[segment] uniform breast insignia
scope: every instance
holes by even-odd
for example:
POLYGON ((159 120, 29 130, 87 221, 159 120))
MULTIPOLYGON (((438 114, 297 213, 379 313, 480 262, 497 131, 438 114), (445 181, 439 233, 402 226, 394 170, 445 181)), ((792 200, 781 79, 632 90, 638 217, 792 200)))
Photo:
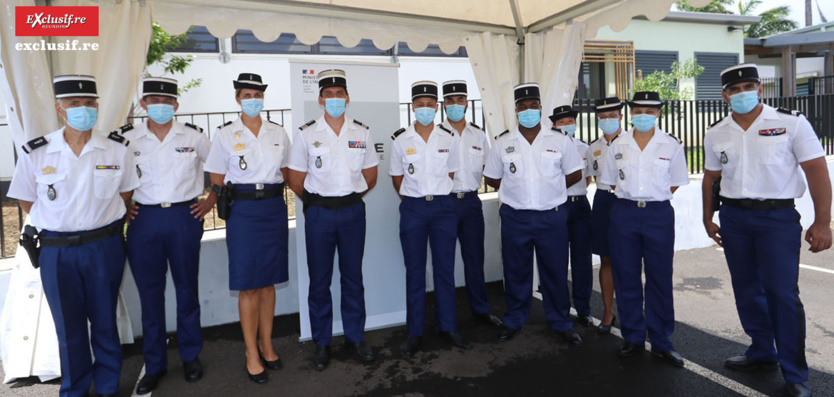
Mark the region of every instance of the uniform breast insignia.
MULTIPOLYGON (((113 131, 108 135, 108 139, 112 140, 125 146, 129 146, 129 141, 117 131, 113 131)), ((132 125, 131 128, 132 130, 132 125)))
POLYGON ((239 158, 239 166, 241 170, 246 170, 248 167, 248 165, 246 161, 245 160, 243 155, 240 155, 239 158))
POLYGON ((348 144, 349 148, 353 148, 362 149, 366 148, 366 142, 364 141, 349 141, 348 144))
POLYGON ((479 150, 477 151, 482 151, 483 149, 481 147, 477 146, 472 146, 472 149, 479 150))
POLYGON ((505 149, 506 154, 507 153, 513 153, 515 151, 515 147, 514 146, 510 146, 505 149))
POLYGON ((763 129, 758 131, 758 135, 761 136, 775 136, 782 135, 786 133, 786 128, 773 128, 771 129, 763 129))
POLYGON ((594 160, 592 167, 594 171, 597 171, 598 169, 598 161, 596 160, 594 160))
POLYGON ((234 150, 237 151, 245 150, 246 149, 246 145, 243 143, 239 143, 234 145, 234 150))
POLYGON ((316 168, 320 169, 322 166, 323 165, 322 162, 321 156, 317 156, 316 161, 315 159, 315 164, 316 168))
POLYGON ((442 130, 448 133, 452 136, 455 136, 454 132, 451 131, 441 124, 439 124, 438 127, 442 130))
POLYGON ((438 153, 449 153, 449 149, 438 149, 438 153))
POLYGON ((515 162, 511 162, 509 166, 509 169, 511 173, 516 173, 517 169, 514 163, 515 162))
POLYGON ((400 129, 396 131, 392 134, 391 139, 394 140, 400 135, 407 130, 404 128, 400 128, 400 129))
POLYGON ((619 172, 619 176, 620 180, 624 180, 625 179, 625 175, 622 169, 620 169, 619 172))
POLYGON ((416 154, 416 149, 414 148, 409 148, 405 151, 406 155, 412 155, 416 154))
POLYGON ((138 156, 137 157, 141 155, 141 152, 139 151, 135 151, 133 152, 134 156, 138 156))
POLYGON ((22 147, 23 151, 28 154, 32 151, 36 149, 44 146, 48 144, 48 141, 43 137, 39 137, 29 141, 24 145, 22 147))
POLYGON ((237 131, 234 135, 235 140, 236 139, 240 139, 241 138, 241 134, 238 132, 237 131))
POLYGON ((96 165, 95 168, 97 170, 119 170, 121 166, 117 165, 96 165))
POLYGON ((185 126, 195 130, 201 133, 203 132, 203 128, 191 123, 184 123, 185 126))
POLYGON ((322 144, 321 142, 317 141, 316 141, 313 143, 312 144, 315 148, 319 148, 322 144))
POLYGON ((176 147, 175 150, 176 152, 181 153, 190 153, 195 151, 195 148, 193 147, 176 147))
POLYGON ((57 197, 57 193, 55 189, 54 188, 53 184, 49 184, 48 186, 47 193, 47 197, 50 201, 54 201, 57 197))
POLYGON ((303 130, 311 126, 316 123, 316 120, 312 120, 299 127, 299 130, 303 130))
POLYGON ((359 121, 354 119, 353 122, 353 123, 358 125, 366 129, 369 129, 369 127, 365 124, 359 121))
POLYGON ((722 151, 720 157, 720 162, 723 164, 727 164, 728 162, 728 157, 726 153, 727 152, 722 151))
POLYGON ((546 149, 546 152, 551 153, 558 153, 558 151, 553 149, 546 149))
POLYGON ((137 163, 136 167, 137 177, 141 179, 142 177, 142 172, 140 167, 137 163))
POLYGON ((48 175, 55 174, 56 172, 56 168, 51 166, 48 166, 41 169, 42 173, 42 175, 48 175))
POLYGON ((601 154, 601 150, 597 150, 593 152, 593 156, 595 157, 599 157, 601 154))
POLYGON ((616 153, 615 155, 615 159, 620 160, 618 159, 622 159, 622 153, 616 153))
POLYGON ((413 164, 414 163, 410 163, 407 170, 408 170, 409 174, 414 174, 415 170, 413 164))

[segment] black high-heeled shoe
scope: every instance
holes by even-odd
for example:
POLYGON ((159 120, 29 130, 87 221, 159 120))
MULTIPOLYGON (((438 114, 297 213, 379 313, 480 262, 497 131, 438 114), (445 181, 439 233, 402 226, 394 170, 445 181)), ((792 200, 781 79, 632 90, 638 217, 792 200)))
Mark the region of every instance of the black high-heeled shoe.
POLYGON ((281 359, 280 357, 277 359, 272 361, 268 361, 263 354, 259 351, 259 355, 261 360, 266 368, 268 368, 271 370, 279 370, 283 368, 283 364, 281 359))
POLYGON ((605 335, 610 334, 612 328, 616 320, 616 316, 615 314, 612 318, 611 323, 606 325, 601 323, 598 327, 598 333, 602 335, 605 335))
POLYGON ((255 374, 253 374, 249 373, 247 364, 246 363, 246 359, 245 357, 244 368, 245 370, 250 380, 251 380, 256 383, 261 384, 266 383, 268 379, 268 375, 265 368, 261 373, 255 374))

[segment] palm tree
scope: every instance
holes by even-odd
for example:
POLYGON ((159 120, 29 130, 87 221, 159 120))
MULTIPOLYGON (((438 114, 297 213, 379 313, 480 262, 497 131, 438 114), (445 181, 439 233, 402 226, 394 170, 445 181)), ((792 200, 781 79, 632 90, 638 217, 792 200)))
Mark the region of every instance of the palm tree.
MULTIPOLYGON (((750 25, 744 30, 745 37, 755 38, 767 36, 796 29, 799 27, 797 22, 787 19, 790 14, 790 6, 780 6, 765 11, 758 15, 762 18, 760 21, 750 25)), ((745 4, 744 0, 739 0, 738 7, 740 15, 753 15, 753 10, 763 2, 760 0, 748 0, 745 4)))
POLYGON ((714 0, 706 6, 698 8, 691 6, 686 0, 682 0, 675 4, 680 11, 693 12, 700 12, 722 14, 731 14, 734 13, 727 8, 727 7, 732 5, 734 0, 714 0))

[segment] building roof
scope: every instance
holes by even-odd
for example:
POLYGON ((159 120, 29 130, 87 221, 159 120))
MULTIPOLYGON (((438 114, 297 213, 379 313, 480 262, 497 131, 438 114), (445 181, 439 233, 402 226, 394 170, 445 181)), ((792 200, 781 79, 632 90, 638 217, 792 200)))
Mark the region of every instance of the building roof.
MULTIPOLYGON (((736 25, 748 25, 759 22, 762 18, 759 16, 747 16, 732 14, 721 14, 698 12, 692 12, 670 11, 662 21, 713 24, 725 25, 729 26, 736 25)), ((649 20, 644 16, 638 16, 633 19, 649 20)))

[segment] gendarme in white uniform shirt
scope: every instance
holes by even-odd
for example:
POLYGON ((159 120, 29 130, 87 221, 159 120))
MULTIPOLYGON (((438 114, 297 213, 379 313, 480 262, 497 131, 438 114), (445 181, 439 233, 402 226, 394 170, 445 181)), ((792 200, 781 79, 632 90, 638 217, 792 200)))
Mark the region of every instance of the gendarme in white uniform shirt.
POLYGON ((282 126, 262 119, 262 124, 257 137, 244 125, 240 118, 228 124, 220 127, 213 137, 212 147, 204 166, 206 172, 221 174, 225 174, 224 182, 231 182, 235 184, 249 184, 264 183, 275 184, 284 182, 281 168, 288 167, 290 148, 290 142, 287 134, 282 126), (241 157, 246 162, 245 170, 241 166, 241 157))
POLYGON ((570 137, 582 159, 583 165, 581 180, 568 188, 567 195, 570 196, 587 196, 587 177, 590 176, 591 166, 592 162, 589 162, 589 145, 581 140, 574 137, 570 137))
POLYGON ((478 126, 472 123, 467 123, 463 131, 458 131, 451 125, 447 119, 441 124, 451 131, 455 132, 459 148, 458 148, 460 168, 455 174, 452 192, 456 193, 476 191, 482 188, 482 184, 483 170, 489 150, 489 143, 488 138, 484 131, 478 126))
POLYGON ((705 169, 712 171, 721 171, 721 195, 728 198, 769 199, 789 199, 802 197, 806 188, 805 182, 800 174, 799 163, 825 156, 825 152, 811 125, 804 116, 785 113, 764 104, 762 112, 745 132, 730 116, 724 118, 708 130, 705 137, 705 169))
POLYGON ((63 232, 87 231, 103 227, 125 216, 125 205, 119 193, 129 192, 138 187, 140 183, 135 171, 134 155, 129 148, 94 131, 78 158, 64 139, 64 128, 44 136, 49 143, 26 154, 21 152, 8 193, 8 197, 34 202, 30 214, 32 224, 40 229, 63 232), (49 200, 48 193, 50 184, 55 192, 55 200, 49 200))
POLYGON ((323 115, 312 124, 305 125, 295 132, 289 162, 289 169, 307 173, 304 183, 304 189, 313 193, 329 197, 342 197, 354 193, 360 193, 369 189, 361 171, 378 165, 378 160, 375 154, 374 144, 368 126, 347 117, 338 136, 327 123, 323 115))
POLYGON ((135 155, 136 171, 142 185, 134 191, 133 198, 137 203, 151 205, 190 201, 204 192, 204 181, 202 163, 206 161, 211 147, 211 142, 202 132, 174 120, 165 138, 161 141, 147 128, 147 122, 142 123, 123 134, 131 143, 128 151, 135 155))
POLYGON ((604 184, 616 186, 615 193, 618 198, 636 201, 662 201, 671 200, 672 196, 671 187, 688 185, 689 178, 685 155, 682 146, 676 138, 665 133, 659 127, 655 126, 654 134, 642 152, 633 136, 633 129, 621 134, 611 142, 600 175, 600 181, 604 184))
POLYGON ((395 138, 392 145, 389 169, 389 176, 404 176, 399 192, 401 196, 417 197, 449 195, 453 187, 453 180, 449 177, 449 173, 457 172, 459 168, 458 142, 453 133, 443 130, 436 123, 427 142, 417 133, 413 124, 395 138))
POLYGON ((521 134, 517 127, 500 135, 494 143, 487 161, 484 175, 494 179, 501 179, 499 198, 501 202, 517 210, 552 210, 567 201, 565 176, 585 168, 583 161, 571 139, 560 132, 542 128, 531 145, 521 134))
POLYGON ((603 135, 591 143, 588 150, 589 176, 594 176, 597 188, 603 190, 611 190, 612 186, 603 183, 599 180, 609 146, 609 141, 605 139, 603 135))

